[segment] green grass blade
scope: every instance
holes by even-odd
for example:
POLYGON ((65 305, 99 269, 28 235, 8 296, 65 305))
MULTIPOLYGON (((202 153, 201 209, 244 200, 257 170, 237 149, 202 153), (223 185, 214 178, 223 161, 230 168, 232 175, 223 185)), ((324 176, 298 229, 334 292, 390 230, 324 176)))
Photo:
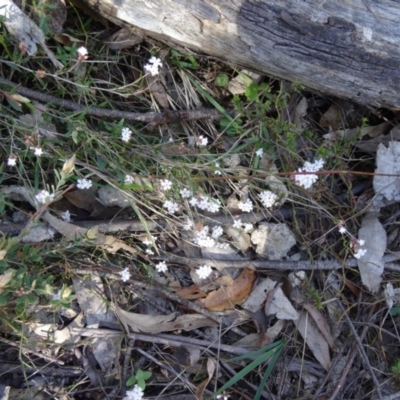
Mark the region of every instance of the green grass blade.
POLYGON ((255 396, 253 400, 259 400, 261 397, 263 389, 275 366, 281 354, 285 344, 281 343, 283 344, 276 348, 276 351, 269 363, 265 373, 261 381, 255 396))
POLYGON ((283 338, 282 340, 267 345, 261 348, 240 356, 230 359, 230 361, 239 361, 245 359, 257 357, 261 354, 265 353, 265 352, 275 348, 276 347, 278 347, 283 344, 283 338))
MULTIPOLYGON (((245 367, 234 376, 217 391, 213 394, 215 396, 221 393, 233 385, 240 380, 254 369, 274 355, 279 347, 283 347, 283 340, 277 343, 273 343, 273 348, 267 351, 260 355, 257 359, 253 361, 245 367)), ((269 347, 272 345, 268 345, 269 347)))

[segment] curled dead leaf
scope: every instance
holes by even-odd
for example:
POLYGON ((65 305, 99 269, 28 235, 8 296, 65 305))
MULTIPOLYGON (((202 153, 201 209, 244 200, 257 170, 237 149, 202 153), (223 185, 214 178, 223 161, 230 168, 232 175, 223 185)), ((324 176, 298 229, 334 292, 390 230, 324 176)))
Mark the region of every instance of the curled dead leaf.
POLYGON ((240 305, 252 291, 254 280, 255 282, 256 276, 255 271, 249 268, 246 268, 237 279, 234 280, 231 285, 223 286, 219 289, 210 293, 206 298, 201 300, 204 307, 211 311, 222 311, 234 308, 235 305, 240 305))
POLYGON ((128 312, 114 305, 116 314, 127 331, 128 333, 130 327, 133 332, 158 333, 182 329, 188 331, 200 328, 205 326, 212 327, 217 326, 217 323, 209 318, 199 314, 188 314, 177 317, 175 313, 167 315, 152 316, 150 315, 140 314, 128 312))

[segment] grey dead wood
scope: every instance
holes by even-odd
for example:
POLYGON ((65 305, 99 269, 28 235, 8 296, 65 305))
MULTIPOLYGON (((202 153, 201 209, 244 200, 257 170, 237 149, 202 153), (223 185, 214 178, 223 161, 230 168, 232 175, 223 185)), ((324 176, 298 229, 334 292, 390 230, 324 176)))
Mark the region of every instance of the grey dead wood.
POLYGON ((96 9, 101 15, 120 26, 131 28, 134 33, 152 37, 174 47, 178 46, 215 57, 222 60, 263 73, 302 84, 318 91, 378 107, 400 108, 400 71, 399 67, 400 53, 400 28, 398 22, 400 18, 400 2, 384 0, 310 0, 306 1, 290 0, 190 0, 165 0, 161 3, 157 0, 138 1, 134 0, 84 0, 88 5, 96 9))

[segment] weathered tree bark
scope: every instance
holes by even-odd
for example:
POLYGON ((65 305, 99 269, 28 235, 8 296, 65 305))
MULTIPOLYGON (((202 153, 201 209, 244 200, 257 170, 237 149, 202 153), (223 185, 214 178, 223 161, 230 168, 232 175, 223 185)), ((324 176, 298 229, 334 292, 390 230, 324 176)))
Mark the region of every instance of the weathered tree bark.
POLYGON ((97 0, 86 0, 88 4, 100 12, 104 16, 118 25, 131 26, 138 33, 156 38, 169 44, 183 46, 218 58, 225 61, 281 78, 299 82, 308 87, 321 92, 351 99, 364 104, 400 109, 400 2, 388 0, 97 0))

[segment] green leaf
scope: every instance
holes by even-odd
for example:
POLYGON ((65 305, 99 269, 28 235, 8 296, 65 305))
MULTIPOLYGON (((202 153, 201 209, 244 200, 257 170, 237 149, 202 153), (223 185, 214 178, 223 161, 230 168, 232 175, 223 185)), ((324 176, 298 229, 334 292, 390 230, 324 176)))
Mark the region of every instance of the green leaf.
POLYGON ((219 74, 216 79, 216 85, 222 87, 226 86, 228 84, 229 80, 228 76, 225 74, 219 74))
POLYGON ((135 376, 130 376, 126 382, 126 386, 133 386, 136 382, 137 381, 135 376))
POLYGON ((245 95, 248 101, 254 101, 258 96, 258 87, 253 81, 247 88, 245 92, 245 95))

